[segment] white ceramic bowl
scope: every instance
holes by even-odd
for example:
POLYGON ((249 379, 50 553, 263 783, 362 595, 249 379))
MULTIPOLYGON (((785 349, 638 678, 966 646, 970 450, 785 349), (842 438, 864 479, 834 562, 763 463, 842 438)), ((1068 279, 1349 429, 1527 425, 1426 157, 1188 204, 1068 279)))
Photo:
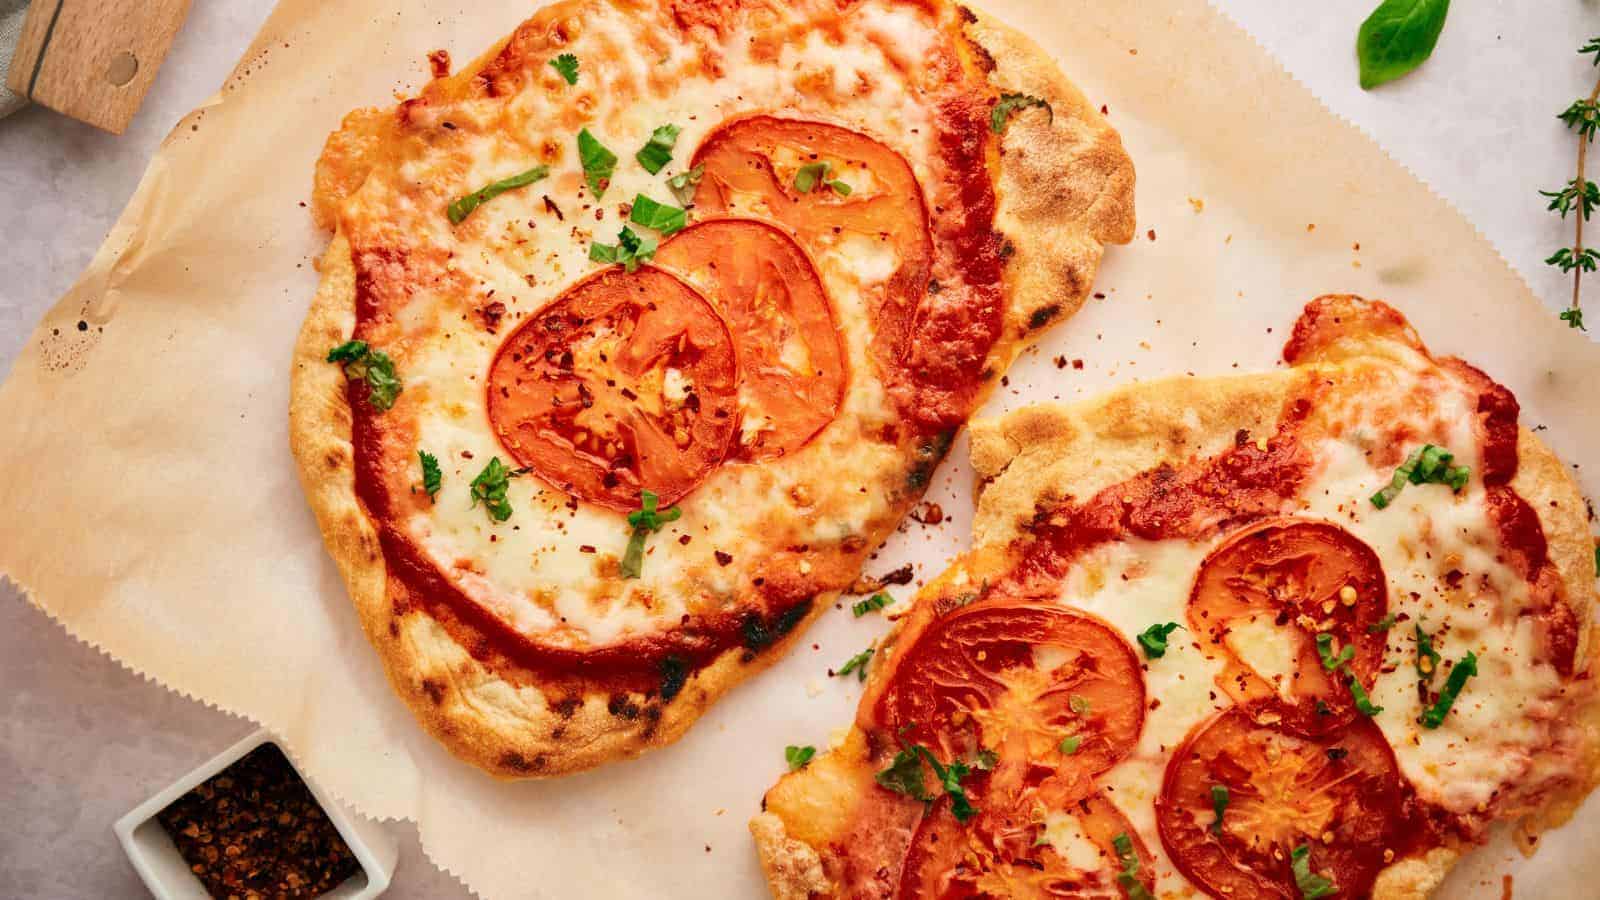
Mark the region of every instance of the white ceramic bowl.
MULTIPOLYGON (((282 745, 263 728, 205 762, 119 819, 113 829, 135 869, 156 900, 211 900, 199 879, 194 875, 155 815, 174 801, 259 746, 270 743, 282 745)), ((297 767, 296 771, 356 857, 361 870, 321 897, 330 900, 363 900, 379 896, 388 888, 398 856, 397 842, 381 825, 350 815, 297 767)))

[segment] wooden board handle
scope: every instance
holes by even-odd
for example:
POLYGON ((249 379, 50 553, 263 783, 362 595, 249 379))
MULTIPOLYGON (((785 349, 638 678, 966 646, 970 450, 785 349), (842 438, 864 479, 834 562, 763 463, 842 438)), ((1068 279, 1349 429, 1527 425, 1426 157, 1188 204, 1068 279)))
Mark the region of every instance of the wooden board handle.
POLYGON ((13 91, 40 104, 114 134, 122 133, 141 103, 189 9, 190 0, 32 0, 6 82, 13 91))

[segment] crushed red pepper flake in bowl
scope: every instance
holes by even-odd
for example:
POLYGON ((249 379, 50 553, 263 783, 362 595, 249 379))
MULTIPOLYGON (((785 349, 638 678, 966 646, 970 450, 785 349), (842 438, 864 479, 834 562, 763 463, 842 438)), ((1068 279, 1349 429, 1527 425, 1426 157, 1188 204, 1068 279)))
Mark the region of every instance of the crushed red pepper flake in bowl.
POLYGON ((268 743, 256 748, 221 772, 189 791, 156 815, 159 822, 210 896, 223 900, 299 900, 324 895, 361 869, 352 851, 279 747, 268 743))

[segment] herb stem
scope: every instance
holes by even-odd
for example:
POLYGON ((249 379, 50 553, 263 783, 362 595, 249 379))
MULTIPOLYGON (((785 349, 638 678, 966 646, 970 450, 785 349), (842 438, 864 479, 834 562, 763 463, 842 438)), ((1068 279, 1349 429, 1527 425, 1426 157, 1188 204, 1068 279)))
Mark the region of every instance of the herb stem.
MULTIPOLYGON (((1577 159, 1576 184, 1581 191, 1586 183, 1585 177, 1587 152, 1592 138, 1580 131, 1580 138, 1577 159)), ((1583 236, 1585 215, 1576 215, 1575 240, 1573 253, 1574 259, 1581 259, 1583 254, 1583 236)), ((1571 307, 1574 311, 1580 309, 1581 283, 1583 267, 1580 265, 1573 268, 1574 281, 1571 307)), ((1597 81, 1588 98, 1588 105, 1593 106, 1600 98, 1600 80, 1597 81)))

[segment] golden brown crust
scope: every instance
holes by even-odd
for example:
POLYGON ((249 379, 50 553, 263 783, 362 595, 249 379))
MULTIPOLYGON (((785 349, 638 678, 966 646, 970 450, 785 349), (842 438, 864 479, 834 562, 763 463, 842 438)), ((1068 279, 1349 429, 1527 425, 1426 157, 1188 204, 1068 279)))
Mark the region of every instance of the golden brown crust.
MULTIPOLYGON (((355 275, 348 240, 336 232, 320 265, 322 280, 295 349, 290 410, 291 442, 306 493, 368 636, 381 657, 393 688, 426 727, 458 757, 498 776, 516 778, 560 775, 628 757, 676 740, 723 692, 775 661, 834 597, 824 593, 788 637, 749 660, 741 647, 728 651, 691 677, 679 696, 665 705, 643 695, 590 692, 579 704, 553 703, 535 685, 513 685, 467 652, 429 614, 416 610, 396 612, 386 595, 387 574, 374 529, 355 496, 350 413, 343 374, 323 360, 327 349, 349 338, 354 322, 355 275)), ((1037 47, 1015 33, 980 17, 968 32, 999 64, 992 78, 1002 90, 1022 90, 1048 97, 1056 110, 1053 124, 1018 115, 1006 135, 999 176, 997 221, 1017 251, 1008 268, 1008 323, 1031 323, 1037 310, 1054 306, 1058 320, 1083 303, 1106 241, 1126 242, 1132 235, 1133 171, 1115 133, 1037 47)), ((363 110, 351 114, 331 138, 316 175, 315 218, 323 225, 335 223, 339 207, 388 151, 391 111, 363 110)), ((496 58, 497 47, 455 76, 429 85, 428 92, 460 90, 496 58)), ((571 4, 559 4, 540 10, 534 22, 557 28, 571 4)), ((1040 329, 1020 324, 1006 335, 1026 338, 1040 329)))

